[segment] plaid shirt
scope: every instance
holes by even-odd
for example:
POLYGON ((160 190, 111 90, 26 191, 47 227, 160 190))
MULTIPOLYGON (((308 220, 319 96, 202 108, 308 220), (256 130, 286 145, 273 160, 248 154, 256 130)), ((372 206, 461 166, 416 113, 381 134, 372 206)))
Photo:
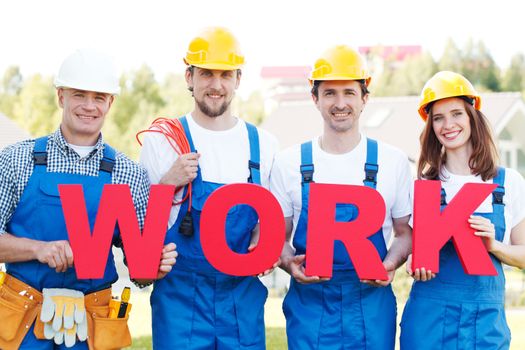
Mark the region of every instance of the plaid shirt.
MULTIPOLYGON (((11 219, 19 202, 34 168, 33 151, 36 140, 27 140, 8 146, 0 152, 0 234, 5 233, 7 224, 11 219)), ((103 156, 104 143, 100 135, 93 151, 85 157, 81 158, 68 144, 59 129, 54 133, 48 136, 47 150, 48 154, 47 171, 86 175, 87 176, 98 176, 100 162, 103 156)), ((144 169, 121 153, 117 151, 115 163, 112 174, 112 184, 129 184, 140 226, 142 229, 149 193, 149 179, 144 169)))

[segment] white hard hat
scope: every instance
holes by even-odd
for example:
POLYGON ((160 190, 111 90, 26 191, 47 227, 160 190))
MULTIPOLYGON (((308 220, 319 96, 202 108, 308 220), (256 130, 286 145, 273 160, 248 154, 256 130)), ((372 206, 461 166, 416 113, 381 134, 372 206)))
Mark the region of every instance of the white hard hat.
POLYGON ((91 49, 79 49, 69 56, 64 60, 55 79, 54 83, 56 88, 64 87, 82 90, 100 92, 115 95, 120 94, 119 78, 116 68, 111 58, 106 55, 91 49))

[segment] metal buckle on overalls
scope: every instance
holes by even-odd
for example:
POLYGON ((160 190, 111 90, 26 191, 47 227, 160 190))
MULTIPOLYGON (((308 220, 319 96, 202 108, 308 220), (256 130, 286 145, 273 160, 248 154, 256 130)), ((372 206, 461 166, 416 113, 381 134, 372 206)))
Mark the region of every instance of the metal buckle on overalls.
POLYGON ((496 204, 504 205, 503 200, 503 199, 505 192, 504 188, 502 186, 498 186, 494 191, 492 195, 493 195, 493 202, 496 204))
POLYGON ((33 156, 35 166, 36 165, 46 165, 47 163, 47 152, 35 152, 33 156))
POLYGON ((441 188, 440 197, 440 206, 444 206, 447 205, 446 198, 446 193, 443 188, 441 188))
POLYGON ((115 163, 104 158, 103 158, 100 163, 99 169, 102 171, 109 172, 107 173, 112 173, 115 163))
POLYGON ((252 183, 253 181, 252 173, 254 169, 256 170, 260 170, 260 164, 249 160, 249 165, 250 175, 247 182, 252 183))
POLYGON ((260 164, 252 161, 250 159, 249 161, 249 168, 251 169, 255 169, 260 170, 260 164))
POLYGON ((378 170, 378 165, 376 164, 365 163, 365 181, 367 182, 371 182, 375 184, 376 184, 376 177, 378 170))
POLYGON ((314 165, 312 164, 308 164, 310 165, 302 165, 300 166, 300 170, 302 177, 302 183, 308 183, 313 181, 314 165))

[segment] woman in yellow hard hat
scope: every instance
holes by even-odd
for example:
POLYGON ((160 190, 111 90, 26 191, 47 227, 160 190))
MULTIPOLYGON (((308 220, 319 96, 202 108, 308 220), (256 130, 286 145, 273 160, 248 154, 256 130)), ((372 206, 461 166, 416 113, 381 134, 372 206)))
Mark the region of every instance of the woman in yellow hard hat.
POLYGON ((423 269, 411 271, 409 262, 406 269, 415 279, 401 322, 401 349, 508 349, 510 344, 510 332, 506 322, 504 307, 505 281, 502 264, 525 268, 525 180, 516 170, 497 167, 497 151, 488 120, 480 110, 481 98, 472 85, 466 78, 457 73, 442 71, 433 76, 424 86, 419 103, 419 113, 426 124, 421 136, 421 150, 417 173, 419 179, 440 180, 442 185, 442 210, 465 183, 493 183, 499 185, 469 219, 470 226, 484 242, 498 273, 494 276, 469 275, 465 273, 452 242, 448 242, 440 251, 440 271, 437 275, 423 269))

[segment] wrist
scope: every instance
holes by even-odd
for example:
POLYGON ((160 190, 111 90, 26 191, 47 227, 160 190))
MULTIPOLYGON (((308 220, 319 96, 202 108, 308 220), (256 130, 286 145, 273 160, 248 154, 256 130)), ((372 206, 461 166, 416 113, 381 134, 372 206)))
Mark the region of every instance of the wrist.
POLYGON ((135 279, 131 278, 133 279, 130 279, 133 284, 139 288, 142 289, 151 285, 154 282, 151 280, 135 279))
POLYGON ((29 249, 32 259, 40 261, 39 256, 39 252, 41 252, 43 250, 44 246, 46 243, 42 241, 37 241, 35 240, 33 244, 28 244, 29 249))
POLYGON ((501 251, 504 244, 496 240, 494 240, 492 244, 490 246, 488 250, 488 252, 493 254, 501 251))
POLYGON ((280 259, 281 259, 281 263, 280 265, 281 269, 282 269, 288 273, 290 273, 290 267, 293 256, 281 256, 280 259))

